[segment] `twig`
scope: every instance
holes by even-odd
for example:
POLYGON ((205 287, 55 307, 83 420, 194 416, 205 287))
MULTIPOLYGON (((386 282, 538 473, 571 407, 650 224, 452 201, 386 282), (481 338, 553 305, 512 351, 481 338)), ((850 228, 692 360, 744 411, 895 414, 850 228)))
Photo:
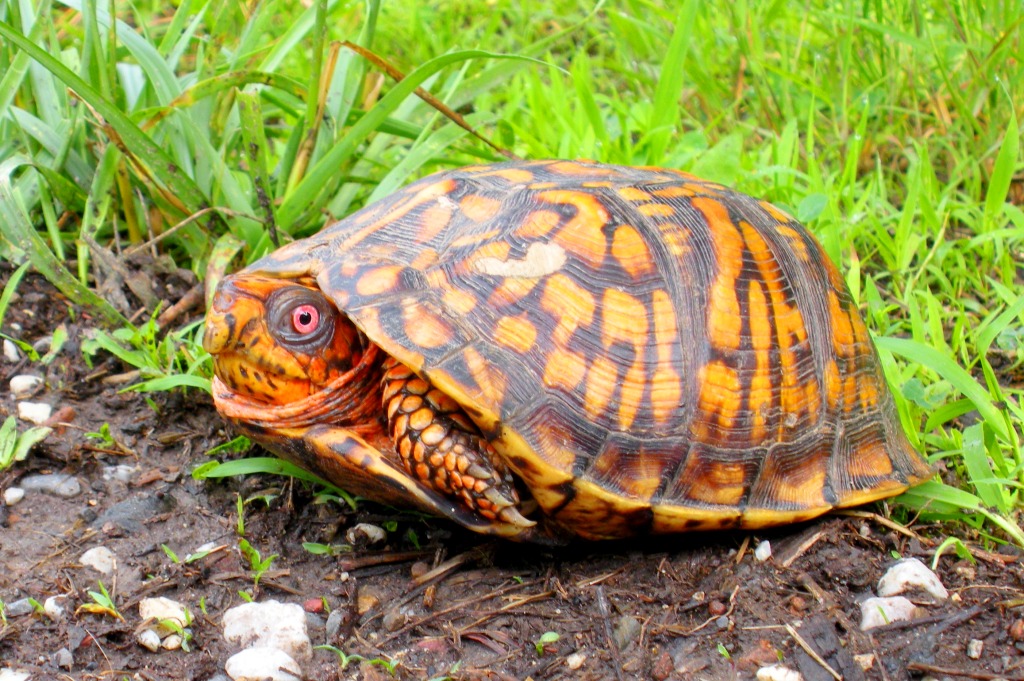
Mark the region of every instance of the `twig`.
POLYGON ((337 563, 340 570, 347 571, 387 564, 406 562, 429 556, 433 552, 421 550, 418 551, 386 552, 340 558, 337 563))
POLYGON ((183 314, 201 302, 203 298, 203 287, 200 283, 190 289, 180 300, 167 308, 157 317, 157 324, 160 328, 164 328, 174 321, 183 314))
POLYGON ((623 681, 622 668, 619 650, 613 636, 610 620, 610 608, 605 593, 603 585, 596 586, 596 593, 598 608, 603 624, 607 644, 612 657, 616 678, 619 681, 623 681))
POLYGON ((787 623, 784 628, 790 635, 811 658, 831 675, 837 681, 843 681, 843 677, 830 666, 803 638, 792 625, 787 623))
POLYGON ((1000 679, 1004 679, 1007 681, 1024 681, 1024 677, 1020 676, 1009 677, 1003 674, 996 674, 985 672, 977 672, 945 667, 914 661, 907 664, 907 669, 911 671, 923 671, 921 672, 963 677, 985 681, 1000 679))
POLYGON ((929 546, 931 542, 916 533, 905 526, 895 522, 876 513, 861 510, 847 509, 833 511, 834 515, 869 519, 896 532, 917 540, 925 546, 929 546))
POLYGON ((903 621, 896 621, 876 627, 870 630, 873 635, 923 626, 933 624, 939 625, 932 633, 938 633, 974 617, 988 609, 988 604, 973 607, 968 610, 960 612, 950 616, 941 614, 903 621))

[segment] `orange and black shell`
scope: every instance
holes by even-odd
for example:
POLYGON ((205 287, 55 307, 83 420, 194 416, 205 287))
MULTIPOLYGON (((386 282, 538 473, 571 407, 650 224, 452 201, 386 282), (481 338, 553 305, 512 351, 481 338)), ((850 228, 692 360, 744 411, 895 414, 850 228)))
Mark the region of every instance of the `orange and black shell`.
POLYGON ((837 269, 805 227, 774 206, 678 171, 559 161, 505 163, 464 168, 427 177, 307 239, 288 245, 249 268, 275 276, 312 276, 327 296, 377 345, 455 398, 470 414, 551 519, 583 536, 610 537, 724 527, 759 527, 810 518, 834 507, 850 506, 893 495, 931 474, 902 430, 866 328, 837 269))

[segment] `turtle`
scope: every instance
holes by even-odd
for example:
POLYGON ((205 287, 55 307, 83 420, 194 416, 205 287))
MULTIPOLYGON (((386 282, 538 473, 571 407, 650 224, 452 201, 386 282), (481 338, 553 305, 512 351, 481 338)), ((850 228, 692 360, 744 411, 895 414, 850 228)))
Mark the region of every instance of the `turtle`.
POLYGON ((756 529, 811 519, 832 509, 855 506, 895 495, 933 475, 904 432, 868 330, 839 271, 809 231, 777 206, 677 170, 550 159, 475 165, 429 175, 303 239, 291 242, 218 283, 207 318, 203 343, 214 359, 213 393, 216 409, 238 430, 271 451, 364 498, 442 516, 479 533, 523 541, 603 540, 701 530, 756 529))

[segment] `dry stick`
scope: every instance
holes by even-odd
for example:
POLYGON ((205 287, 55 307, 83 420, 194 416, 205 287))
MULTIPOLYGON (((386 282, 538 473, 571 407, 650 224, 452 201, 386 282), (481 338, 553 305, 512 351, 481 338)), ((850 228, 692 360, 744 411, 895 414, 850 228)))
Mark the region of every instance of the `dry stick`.
POLYGON ((599 611, 604 626, 606 641, 613 659, 614 670, 618 681, 623 681, 620 657, 618 647, 615 642, 612 633, 610 621, 610 610, 608 602, 606 598, 603 584, 596 587, 596 594, 599 611))
MULTIPOLYGON (((541 583, 541 580, 534 580, 530 582, 517 583, 496 589, 484 596, 465 599, 441 610, 432 613, 405 625, 380 641, 379 645, 383 645, 412 629, 444 616, 460 610, 473 603, 479 603, 505 594, 509 592, 529 587, 541 583)), ((482 618, 462 629, 474 626, 502 612, 508 607, 521 605, 523 601, 518 601, 508 606, 503 607, 488 617, 482 618)), ((550 596, 551 592, 546 592, 542 595, 550 596)))
POLYGON ((908 664, 907 669, 911 671, 922 671, 922 672, 964 677, 986 681, 993 681, 997 679, 1004 679, 1007 681, 1024 681, 1024 677, 1020 676, 1009 677, 1003 674, 996 674, 984 672, 978 672, 938 666, 915 661, 908 664))
POLYGON ((343 571, 352 571, 358 569, 380 565, 411 561, 430 556, 434 552, 423 550, 418 551, 388 552, 349 557, 345 557, 338 560, 338 568, 343 571))
POLYGON ((860 518, 869 519, 896 532, 904 535, 910 538, 916 539, 926 546, 932 543, 905 526, 882 516, 876 513, 860 510, 851 509, 833 510, 834 515, 860 518))
POLYGON ((834 678, 838 681, 843 681, 843 677, 830 666, 803 638, 792 625, 787 623, 784 628, 790 635, 811 658, 824 669, 834 678))
POLYGON ((934 615, 906 621, 896 621, 871 629, 871 634, 877 634, 906 629, 932 624, 938 624, 932 633, 939 633, 951 627, 974 617, 988 609, 989 604, 971 607, 973 608, 951 615, 934 615))

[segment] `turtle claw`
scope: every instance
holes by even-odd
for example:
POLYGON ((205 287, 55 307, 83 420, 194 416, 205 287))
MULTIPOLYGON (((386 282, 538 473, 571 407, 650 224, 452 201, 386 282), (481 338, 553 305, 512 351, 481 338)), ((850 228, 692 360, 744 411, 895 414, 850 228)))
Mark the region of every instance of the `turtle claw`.
POLYGON ((515 506, 508 506, 498 511, 498 516, 502 521, 520 528, 525 528, 534 527, 537 523, 524 517, 515 506))

